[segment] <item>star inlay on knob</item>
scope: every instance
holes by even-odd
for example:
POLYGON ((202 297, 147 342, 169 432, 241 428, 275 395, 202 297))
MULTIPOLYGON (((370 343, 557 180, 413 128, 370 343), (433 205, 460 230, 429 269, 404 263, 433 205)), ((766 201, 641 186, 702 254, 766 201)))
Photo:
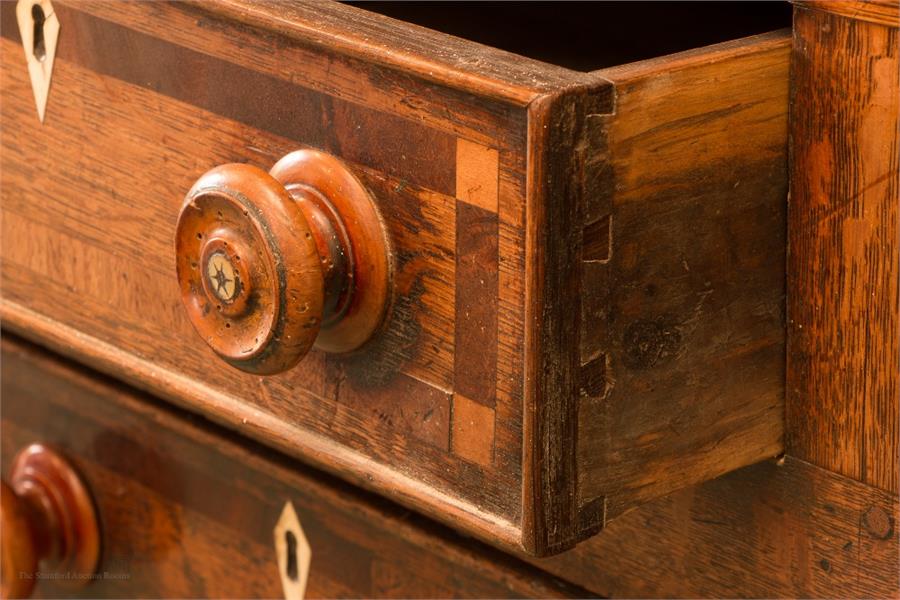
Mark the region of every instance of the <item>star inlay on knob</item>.
POLYGON ((240 286, 236 271, 229 258, 224 253, 218 252, 211 255, 207 261, 207 267, 208 283, 213 289, 215 295, 224 302, 230 303, 234 298, 236 294, 240 290, 240 286))
POLYGON ((324 351, 340 353, 356 350, 377 333, 384 322, 389 304, 391 261, 388 238, 374 199, 351 171, 335 157, 313 150, 301 150, 287 155, 268 173, 250 165, 230 164, 214 168, 199 179, 187 195, 179 217, 176 237, 177 267, 183 302, 193 325, 209 346, 222 358, 237 368, 260 375, 285 371, 299 361, 314 345, 324 351))

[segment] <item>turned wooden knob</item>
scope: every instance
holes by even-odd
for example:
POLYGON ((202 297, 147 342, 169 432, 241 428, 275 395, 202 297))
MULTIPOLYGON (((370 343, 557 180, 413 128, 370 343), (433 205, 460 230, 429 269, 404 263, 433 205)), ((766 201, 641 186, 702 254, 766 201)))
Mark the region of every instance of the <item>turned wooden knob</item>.
POLYGON ((308 149, 292 152, 280 160, 269 173, 247 164, 225 164, 203 174, 186 195, 176 227, 176 265, 183 303, 197 332, 222 359, 241 370, 258 374, 271 374, 290 369, 314 346, 323 351, 341 353, 358 349, 380 329, 387 312, 391 272, 388 236, 374 200, 354 174, 339 159, 322 152, 308 149))
POLYGON ((0 482, 0 523, 2 533, 2 599, 29 597, 38 578, 38 572, 57 573, 63 576, 62 582, 81 586, 90 581, 98 563, 100 542, 98 522, 92 499, 86 487, 70 464, 58 454, 41 444, 33 444, 22 451, 14 458, 8 482, 0 482))

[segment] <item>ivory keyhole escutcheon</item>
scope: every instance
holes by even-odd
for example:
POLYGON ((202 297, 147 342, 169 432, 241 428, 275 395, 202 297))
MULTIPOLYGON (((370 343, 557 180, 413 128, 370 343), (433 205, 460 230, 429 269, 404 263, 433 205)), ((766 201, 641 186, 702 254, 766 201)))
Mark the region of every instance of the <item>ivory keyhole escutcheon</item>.
POLYGON ((19 0, 16 7, 17 21, 39 119, 43 124, 49 95, 51 79, 60 27, 59 21, 50 0, 19 0))
POLYGON ((284 506, 278 521, 273 531, 276 560, 284 594, 287 600, 303 600, 307 586, 312 554, 311 548, 292 502, 288 501, 284 506))

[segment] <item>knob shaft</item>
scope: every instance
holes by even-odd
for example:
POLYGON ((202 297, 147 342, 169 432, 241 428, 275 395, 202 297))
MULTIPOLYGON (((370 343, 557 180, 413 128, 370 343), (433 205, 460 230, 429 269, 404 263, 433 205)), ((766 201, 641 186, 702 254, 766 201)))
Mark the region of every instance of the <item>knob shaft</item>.
POLYGON ((248 164, 227 164, 205 172, 189 191, 180 212, 176 234, 177 271, 182 299, 192 324, 209 346, 230 365, 255 374, 274 374, 291 368, 315 346, 323 351, 341 353, 357 350, 380 329, 387 313, 391 273, 390 248, 385 228, 373 198, 348 168, 335 157, 310 149, 292 152, 278 162, 269 173, 248 164))
POLYGON ((44 561, 46 570, 75 575, 62 581, 74 585, 83 585, 90 581, 98 563, 100 544, 98 521, 93 502, 87 488, 71 465, 57 453, 42 444, 32 444, 14 458, 8 483, 0 481, 0 525, 2 529, 2 598, 24 598, 30 595, 34 587, 39 564, 44 561))

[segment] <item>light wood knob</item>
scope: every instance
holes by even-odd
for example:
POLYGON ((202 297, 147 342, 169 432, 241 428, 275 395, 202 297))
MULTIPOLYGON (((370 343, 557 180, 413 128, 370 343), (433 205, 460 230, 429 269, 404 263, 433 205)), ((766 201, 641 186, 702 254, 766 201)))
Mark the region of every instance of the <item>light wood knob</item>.
POLYGON ((92 499, 85 485, 70 464, 56 452, 40 444, 34 444, 22 450, 14 459, 8 482, 0 482, 0 524, 2 535, 2 598, 26 598, 32 593, 39 571, 69 575, 63 581, 68 584, 83 585, 89 582, 97 566, 100 548, 98 521, 92 499))
POLYGON ((314 345, 323 351, 341 353, 358 349, 380 329, 387 313, 391 274, 390 244, 374 199, 342 161, 325 153, 309 149, 292 152, 280 160, 269 173, 248 164, 226 164, 204 173, 187 194, 179 216, 176 232, 176 265, 183 303, 196 330, 219 357, 238 369, 262 375, 282 372, 296 365, 314 345))

